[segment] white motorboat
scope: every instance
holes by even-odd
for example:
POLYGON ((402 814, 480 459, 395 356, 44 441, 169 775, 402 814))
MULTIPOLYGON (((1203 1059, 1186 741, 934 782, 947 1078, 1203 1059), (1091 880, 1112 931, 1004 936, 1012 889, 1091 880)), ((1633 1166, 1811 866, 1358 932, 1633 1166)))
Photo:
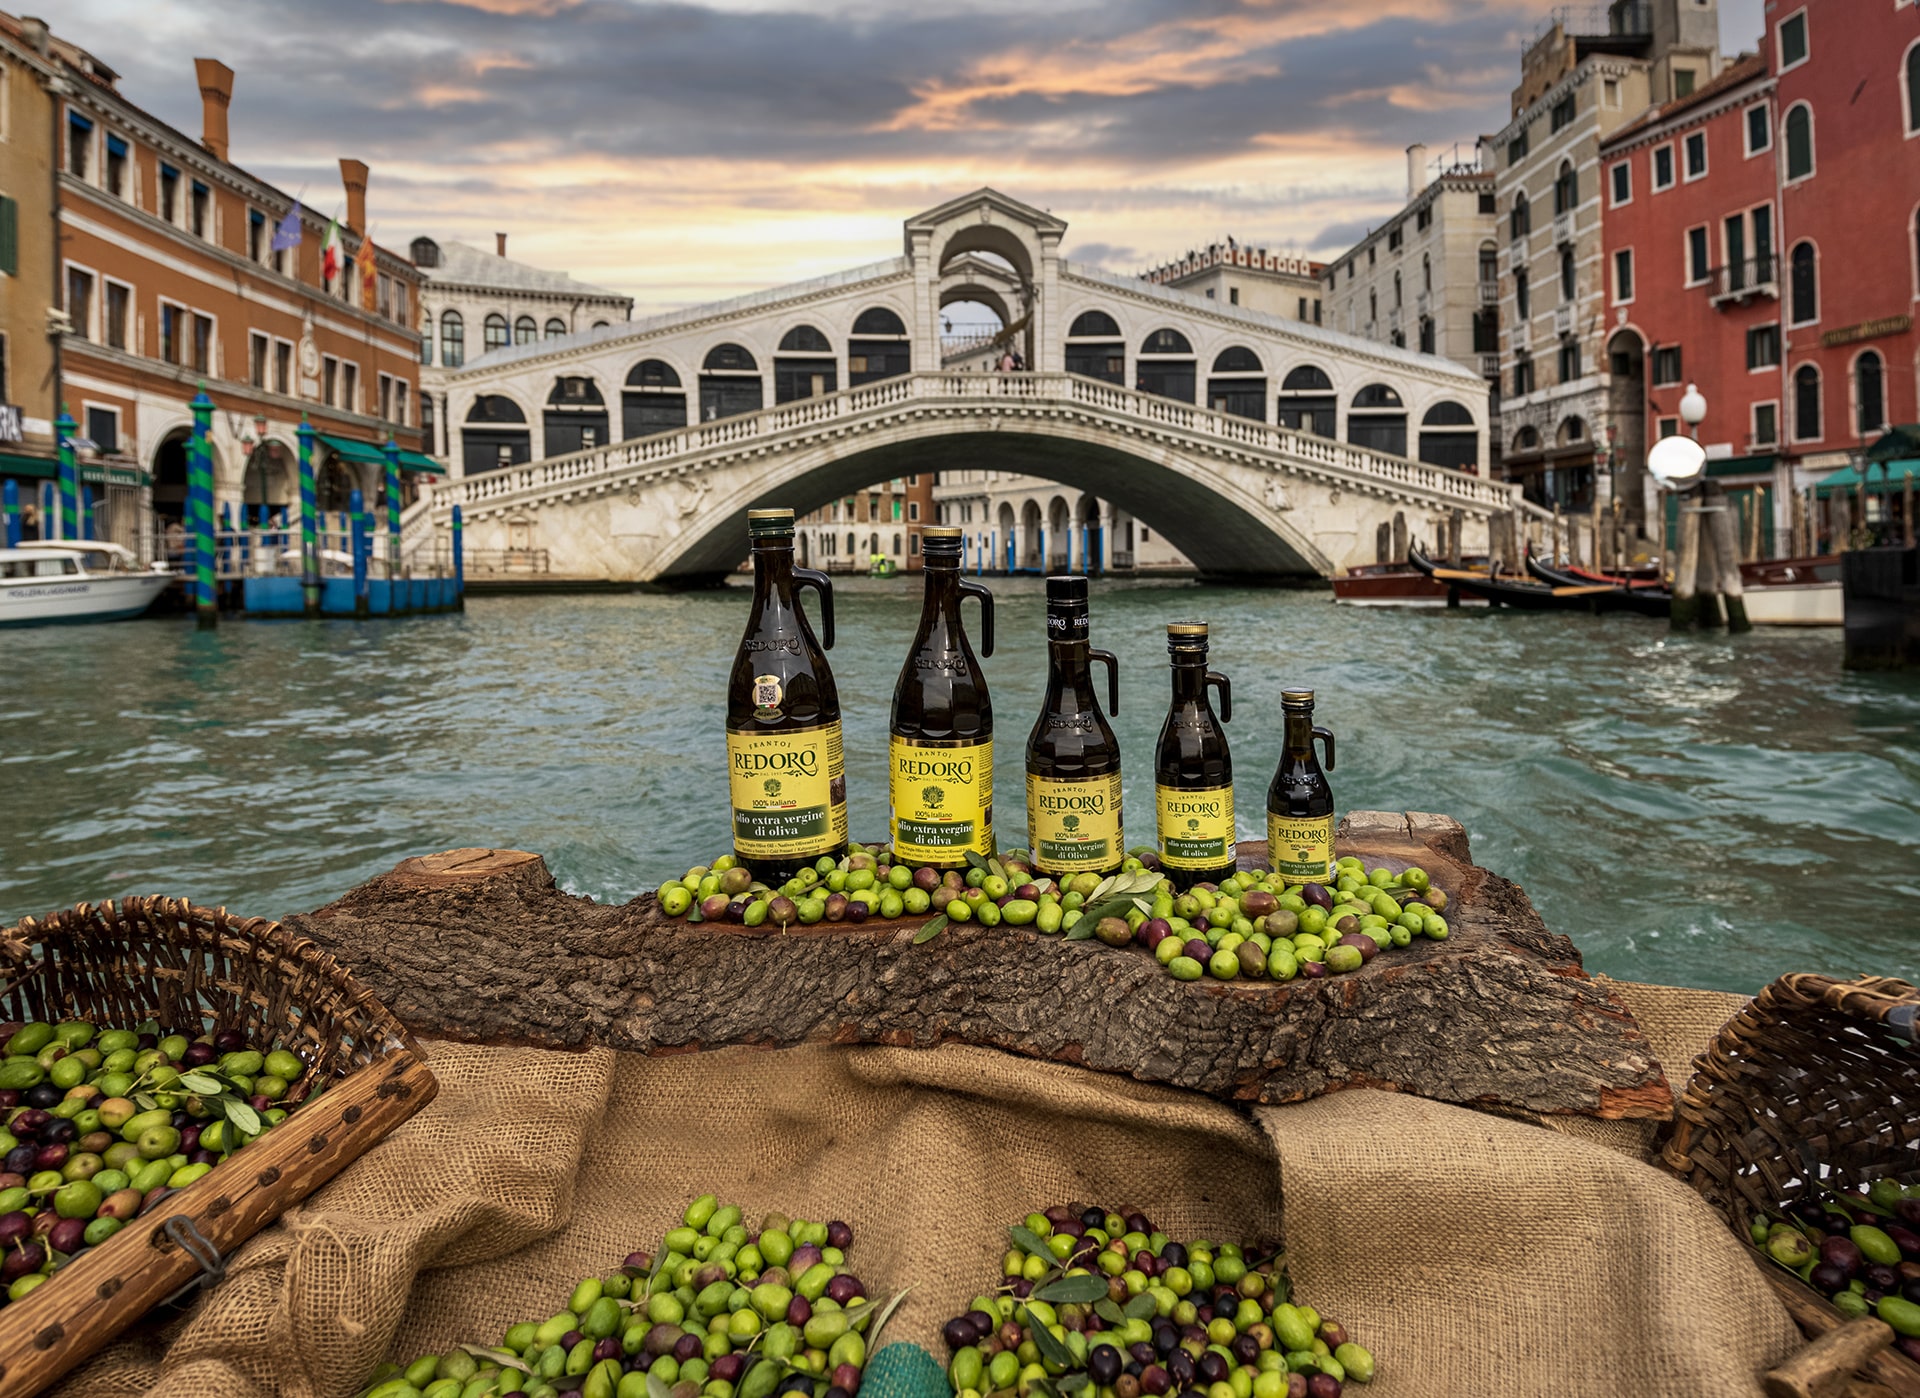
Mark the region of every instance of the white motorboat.
POLYGON ((1844 612, 1839 559, 1835 554, 1814 557, 1748 562, 1741 565, 1744 601, 1749 621, 1756 625, 1843 626, 1844 612))
POLYGON ((93 541, 40 541, 0 550, 0 626, 103 621, 131 618, 142 614, 176 577, 163 563, 143 571, 131 551, 112 543, 93 541))

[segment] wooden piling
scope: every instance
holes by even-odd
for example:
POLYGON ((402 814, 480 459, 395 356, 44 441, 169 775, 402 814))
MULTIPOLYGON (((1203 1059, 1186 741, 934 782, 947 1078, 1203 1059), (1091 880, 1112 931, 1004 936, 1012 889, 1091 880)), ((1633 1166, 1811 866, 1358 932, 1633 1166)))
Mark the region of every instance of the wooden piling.
POLYGON ((1678 558, 1673 567, 1670 625, 1673 631, 1691 630, 1698 621, 1699 607, 1697 595, 1699 566, 1701 551, 1701 519, 1697 509, 1683 499, 1678 510, 1679 545, 1678 558))
POLYGON ((1450 513, 1448 532, 1449 536, 1448 562, 1457 569, 1462 563, 1462 539, 1464 528, 1464 509, 1456 507, 1450 513))
POLYGON ((1915 515, 1915 491, 1914 476, 1911 472, 1904 478, 1903 489, 1903 535, 1905 547, 1910 549, 1915 546, 1916 538, 1915 515))
POLYGON ((1705 500, 1713 507, 1705 521, 1712 534, 1719 603, 1724 609, 1726 626, 1730 633, 1737 634, 1752 630, 1744 605, 1734 501, 1717 483, 1709 481, 1705 500))

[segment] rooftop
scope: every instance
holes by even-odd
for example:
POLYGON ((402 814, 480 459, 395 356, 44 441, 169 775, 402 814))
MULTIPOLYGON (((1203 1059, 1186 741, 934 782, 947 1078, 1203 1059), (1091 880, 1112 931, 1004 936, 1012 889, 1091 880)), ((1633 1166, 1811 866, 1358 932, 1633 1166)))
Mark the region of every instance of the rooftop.
POLYGON ((1313 262, 1297 254, 1271 252, 1267 249, 1241 245, 1231 237, 1223 241, 1210 243, 1203 250, 1189 250, 1183 258, 1175 259, 1140 274, 1142 280, 1160 284, 1168 283, 1217 267, 1231 267, 1250 271, 1315 278, 1325 270, 1325 264, 1313 262))
POLYGON ((1750 54, 1741 57, 1713 79, 1689 94, 1652 107, 1614 132, 1603 144, 1609 147, 1625 142, 1691 110, 1705 106, 1734 89, 1767 77, 1770 68, 1764 55, 1750 54))
POLYGON ((437 264, 421 266, 428 282, 481 287, 489 289, 609 299, 631 305, 632 297, 614 290, 575 280, 569 274, 536 267, 456 241, 436 242, 439 255, 437 264))

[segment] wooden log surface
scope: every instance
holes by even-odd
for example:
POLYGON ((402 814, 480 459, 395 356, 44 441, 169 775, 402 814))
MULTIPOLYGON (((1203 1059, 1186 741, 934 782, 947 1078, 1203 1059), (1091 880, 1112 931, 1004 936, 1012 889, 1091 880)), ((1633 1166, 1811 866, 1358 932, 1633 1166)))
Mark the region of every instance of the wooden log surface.
MULTIPOLYGON (((1666 1076, 1625 1004, 1586 975, 1573 943, 1547 929, 1519 887, 1473 864, 1463 827, 1445 816, 1357 811, 1342 822, 1337 848, 1396 869, 1419 863, 1449 895, 1450 939, 1384 951, 1358 972, 1318 980, 1177 982, 1143 949, 1045 936, 1028 927, 954 924, 925 945, 911 940, 924 918, 779 929, 669 919, 650 894, 616 906, 562 893, 538 856, 518 851, 464 849, 411 860, 286 926, 338 956, 416 1033, 471 1041, 667 1053, 735 1045, 778 1046, 809 1042, 922 1046, 962 1041, 1247 1102, 1283 1103, 1346 1087, 1390 1088, 1463 1105, 1614 1118, 1666 1118, 1673 1102, 1666 1076)), ((1265 858, 1264 845, 1246 845, 1242 863, 1265 858)))

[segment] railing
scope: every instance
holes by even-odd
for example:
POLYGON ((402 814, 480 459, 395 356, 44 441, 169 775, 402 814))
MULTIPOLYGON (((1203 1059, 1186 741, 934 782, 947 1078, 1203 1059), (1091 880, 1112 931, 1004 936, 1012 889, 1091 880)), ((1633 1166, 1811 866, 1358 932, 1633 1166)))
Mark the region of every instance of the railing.
POLYGON ((1562 305, 1554 308, 1553 315, 1555 335, 1563 338, 1575 333, 1575 308, 1570 305, 1562 305))
POLYGON ((1479 509, 1509 508, 1513 488, 1472 474, 1393 457, 1348 444, 1067 373, 989 374, 918 372, 750 413, 433 485, 436 519, 458 502, 469 510, 532 499, 561 499, 687 469, 697 457, 797 447, 818 429, 832 426, 837 436, 854 419, 879 419, 932 405, 985 412, 1014 409, 1040 415, 1053 406, 1087 409, 1130 424, 1150 424, 1202 439, 1254 448, 1354 482, 1386 481, 1479 509))
POLYGON ((1497 305, 1500 299, 1500 285, 1498 279, 1483 279, 1479 283, 1479 302, 1483 307, 1497 305))
POLYGON ((1715 269, 1711 300, 1714 305, 1731 304, 1756 295, 1778 299, 1779 291, 1777 282, 1778 260, 1773 254, 1762 254, 1715 269))
POLYGON ((1553 237, 1556 245, 1572 244, 1575 240, 1575 215, 1571 210, 1553 215, 1553 237))
MULTIPOLYGON (((297 577, 303 574, 298 519, 288 516, 263 526, 213 532, 215 578, 226 581, 255 577, 297 577)), ((352 575, 352 533, 349 518, 341 513, 321 513, 316 530, 317 567, 321 578, 352 575)), ((192 567, 191 542, 184 537, 165 533, 148 533, 141 542, 151 558, 183 573, 192 567)), ((369 577, 384 579, 390 576, 389 537, 383 528, 373 528, 370 539, 369 577)), ((400 576, 451 576, 451 559, 429 561, 403 555, 400 576)))
POLYGON ((1517 318, 1509 328, 1510 343, 1513 350, 1517 352, 1529 352, 1531 345, 1531 331, 1530 320, 1526 318, 1517 318))
MULTIPOLYGON (((550 569, 549 551, 545 549, 477 549, 463 548, 463 566, 466 574, 515 575, 546 575, 550 569)), ((451 564, 450 541, 442 541, 435 549, 436 559, 451 564)))
POLYGON ((1549 11, 1549 22, 1559 24, 1567 35, 1587 37, 1641 38, 1652 35, 1653 27, 1650 0, 1629 0, 1629 3, 1613 3, 1562 4, 1549 11))
POLYGON ((1483 377, 1491 379, 1498 379, 1500 375, 1500 356, 1496 353, 1486 353, 1480 355, 1480 369, 1483 377))

